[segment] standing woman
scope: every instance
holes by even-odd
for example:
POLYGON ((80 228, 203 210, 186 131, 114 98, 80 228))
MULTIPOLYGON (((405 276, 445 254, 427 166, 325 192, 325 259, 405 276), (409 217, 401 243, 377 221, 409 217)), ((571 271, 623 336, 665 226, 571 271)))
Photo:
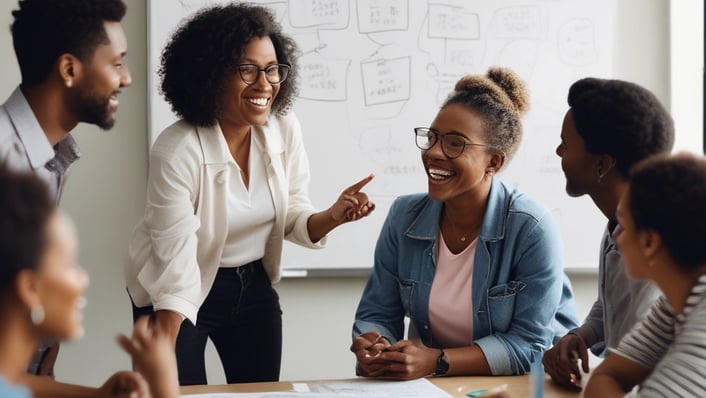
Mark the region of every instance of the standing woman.
POLYGON ((523 82, 508 69, 492 68, 486 76, 472 75, 461 78, 429 127, 415 128, 415 137, 428 178, 428 193, 398 197, 391 207, 377 242, 373 271, 362 295, 355 318, 352 349, 357 359, 357 373, 364 376, 409 379, 432 375, 514 375, 528 372, 532 361, 558 337, 577 325, 571 289, 563 272, 563 253, 559 232, 550 212, 529 197, 506 185, 494 177, 517 150, 521 139, 521 117, 528 108, 528 96, 523 82), (410 318, 409 340, 403 340, 405 315, 410 318))
POLYGON ((654 282, 664 294, 652 307, 648 315, 629 332, 612 352, 591 374, 584 393, 584 397, 634 396, 639 397, 706 397, 706 274, 706 252, 703 245, 706 234, 706 160, 700 155, 680 154, 674 156, 660 155, 649 158, 634 168, 629 178, 629 188, 622 196, 617 213, 619 226, 614 235, 625 262, 629 277, 654 282))
POLYGON ((375 208, 360 189, 372 179, 371 175, 346 189, 330 208, 317 213, 308 197, 309 167, 298 119, 288 111, 296 94, 297 71, 295 42, 284 34, 267 7, 236 3, 202 9, 178 28, 161 55, 162 92, 180 119, 161 133, 151 151, 145 216, 136 227, 130 246, 130 260, 126 270, 128 291, 134 306, 134 316, 153 312, 156 327, 166 330, 175 340, 180 384, 206 384, 204 353, 207 337, 213 341, 222 362, 228 383, 279 380, 282 343, 282 324, 279 297, 271 285, 279 280, 283 239, 311 248, 324 247, 326 234, 339 225, 367 216, 375 208))

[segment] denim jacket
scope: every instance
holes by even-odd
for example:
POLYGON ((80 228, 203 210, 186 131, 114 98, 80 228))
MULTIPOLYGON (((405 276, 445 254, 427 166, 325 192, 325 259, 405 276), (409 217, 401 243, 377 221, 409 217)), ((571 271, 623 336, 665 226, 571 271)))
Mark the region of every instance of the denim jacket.
MULTIPOLYGON (((578 323, 570 285, 563 271, 563 248, 557 226, 550 212, 526 195, 508 187, 497 179, 493 179, 475 253, 472 285, 473 339, 468 345, 475 344, 482 349, 493 375, 513 375, 527 373, 537 354, 542 352, 578 323)), ((366 285, 357 310, 353 330, 353 337, 369 331, 376 331, 393 343, 404 337, 404 317, 410 318, 410 337, 417 335, 426 346, 434 347, 429 316, 429 297, 434 276, 440 218, 444 205, 424 193, 398 197, 391 206, 376 245, 373 271, 366 285)))

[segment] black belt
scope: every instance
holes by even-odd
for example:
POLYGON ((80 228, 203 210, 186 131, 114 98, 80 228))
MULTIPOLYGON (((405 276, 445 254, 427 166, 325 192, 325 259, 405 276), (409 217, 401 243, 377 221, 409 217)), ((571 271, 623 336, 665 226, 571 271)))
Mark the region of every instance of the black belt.
POLYGON ((241 275, 258 272, 260 270, 264 268, 261 258, 252 262, 245 264, 241 266, 233 267, 220 267, 218 270, 218 274, 225 275, 236 273, 236 274, 241 275))

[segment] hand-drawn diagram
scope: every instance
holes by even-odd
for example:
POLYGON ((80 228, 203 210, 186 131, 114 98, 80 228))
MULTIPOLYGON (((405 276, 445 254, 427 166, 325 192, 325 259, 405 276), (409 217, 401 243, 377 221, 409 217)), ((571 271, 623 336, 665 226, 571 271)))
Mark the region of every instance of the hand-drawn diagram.
MULTIPOLYGON (((412 134, 413 127, 430 125, 440 105, 463 74, 483 74, 491 65, 512 68, 527 82, 531 95, 531 110, 524 120, 525 138, 517 155, 500 177, 536 197, 555 212, 566 234, 574 227, 562 213, 588 215, 581 232, 592 242, 602 228, 600 216, 589 219, 595 212, 590 204, 568 198, 564 192, 564 177, 554 151, 566 106, 566 92, 573 81, 585 76, 608 77, 612 74, 613 19, 618 8, 612 0, 577 1, 572 0, 256 0, 275 11, 278 20, 300 45, 300 91, 294 110, 301 121, 312 168, 311 196, 318 206, 327 206, 337 190, 371 172, 377 175, 366 191, 373 198, 385 202, 401 194, 426 190, 426 177, 412 134)), ((150 73, 155 73, 160 52, 167 38, 181 19, 205 5, 225 3, 214 0, 150 0, 150 73)), ((150 133, 152 139, 175 118, 158 94, 156 76, 150 76, 150 133)), ((594 258, 593 246, 567 248, 569 262, 582 264, 594 258)), ((377 211, 383 213, 388 210, 382 206, 377 211)))

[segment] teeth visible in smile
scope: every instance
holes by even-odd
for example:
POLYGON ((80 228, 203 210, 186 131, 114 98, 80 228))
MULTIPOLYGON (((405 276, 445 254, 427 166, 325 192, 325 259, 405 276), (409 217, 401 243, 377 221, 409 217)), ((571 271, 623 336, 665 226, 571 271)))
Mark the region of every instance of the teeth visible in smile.
POLYGON ((428 173, 431 178, 438 179, 442 179, 450 177, 454 175, 455 173, 451 171, 441 169, 433 168, 429 168, 428 173))
POLYGON ((252 103, 260 106, 264 106, 267 105, 268 101, 268 99, 266 98, 249 98, 248 101, 252 103))

